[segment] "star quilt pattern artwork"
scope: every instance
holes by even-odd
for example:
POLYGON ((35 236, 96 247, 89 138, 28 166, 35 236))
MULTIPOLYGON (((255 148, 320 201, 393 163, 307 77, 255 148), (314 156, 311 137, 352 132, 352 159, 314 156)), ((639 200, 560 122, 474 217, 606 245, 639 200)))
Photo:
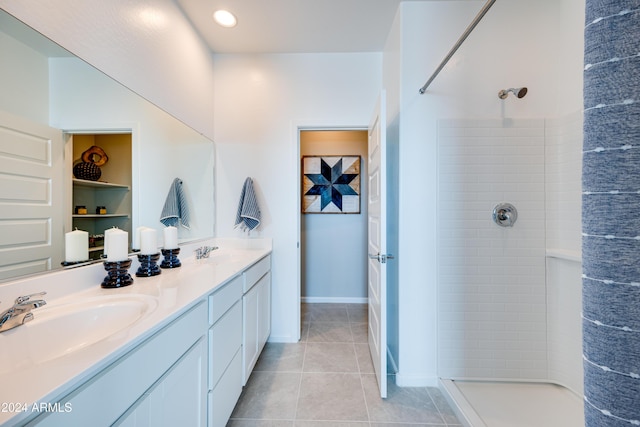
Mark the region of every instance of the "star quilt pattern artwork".
POLYGON ((303 156, 302 161, 302 213, 360 213, 360 156, 303 156))

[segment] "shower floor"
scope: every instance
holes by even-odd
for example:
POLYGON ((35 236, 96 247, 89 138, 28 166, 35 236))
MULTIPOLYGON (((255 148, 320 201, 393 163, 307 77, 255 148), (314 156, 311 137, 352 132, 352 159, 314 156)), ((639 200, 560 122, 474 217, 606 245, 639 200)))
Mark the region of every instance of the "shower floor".
POLYGON ((568 389, 557 385, 545 383, 524 383, 442 380, 443 390, 453 405, 463 414, 458 418, 469 427, 541 427, 584 427, 583 400, 568 389))

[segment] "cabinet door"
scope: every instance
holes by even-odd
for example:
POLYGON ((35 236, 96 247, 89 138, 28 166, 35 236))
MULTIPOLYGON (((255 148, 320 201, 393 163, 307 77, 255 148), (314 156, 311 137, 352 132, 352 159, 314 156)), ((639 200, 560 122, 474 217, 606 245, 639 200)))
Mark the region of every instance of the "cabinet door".
POLYGON ((214 389, 209 394, 208 427, 222 427, 226 426, 236 404, 242 391, 242 387, 241 383, 242 377, 242 357, 241 352, 239 349, 214 389))
POLYGON ((206 392, 205 372, 206 348, 205 339, 201 339, 149 390, 113 425, 121 427, 170 427, 182 425, 195 427, 200 426, 204 427, 206 423, 206 404, 205 400, 206 392))
POLYGON ((258 299, 259 300, 258 307, 258 335, 259 349, 261 350, 264 346, 270 334, 271 328, 271 281, 270 272, 268 272, 261 280, 258 286, 258 290, 259 294, 258 299))
POLYGON ((259 286, 254 286, 250 291, 243 296, 243 379, 242 384, 245 385, 252 370, 257 360, 258 354, 258 306, 259 286))
MULTIPOLYGON (((213 389, 242 345, 242 304, 238 300, 235 305, 209 330, 209 389, 213 389)), ((239 387, 242 384, 240 378, 239 387)))

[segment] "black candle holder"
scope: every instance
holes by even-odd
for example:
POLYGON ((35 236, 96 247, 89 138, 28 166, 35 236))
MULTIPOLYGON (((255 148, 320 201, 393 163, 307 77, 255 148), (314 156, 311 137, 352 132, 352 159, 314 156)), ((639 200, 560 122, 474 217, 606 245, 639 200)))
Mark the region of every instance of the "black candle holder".
POLYGON ((161 271, 157 263, 160 257, 160 252, 155 254, 139 254, 137 255, 140 265, 136 273, 136 277, 149 277, 161 274, 161 271))
POLYGON ((131 258, 123 261, 104 261, 104 267, 108 274, 104 279, 102 283, 102 288, 118 288, 128 286, 133 283, 133 279, 128 272, 132 262, 131 258))
POLYGON ((161 251, 164 258, 160 266, 162 268, 176 268, 181 266, 181 263, 177 256, 180 252, 180 248, 173 249, 162 249, 161 251))
POLYGON ((86 260, 82 261, 65 261, 61 262, 61 266, 66 267, 74 266, 82 264, 84 264, 90 261, 91 260, 86 260))

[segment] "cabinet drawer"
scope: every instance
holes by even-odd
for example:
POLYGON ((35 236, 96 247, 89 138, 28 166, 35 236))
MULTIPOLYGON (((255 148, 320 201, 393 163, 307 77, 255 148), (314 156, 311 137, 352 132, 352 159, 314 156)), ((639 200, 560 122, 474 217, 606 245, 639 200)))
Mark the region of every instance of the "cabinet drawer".
POLYGON ((211 390, 216 384, 241 346, 242 342, 242 304, 239 299, 234 306, 226 313, 220 319, 209 331, 209 379, 208 386, 211 390))
POLYGON ((270 255, 268 255, 246 270, 243 274, 244 283, 243 284, 243 293, 245 293, 253 287, 263 275, 270 270, 271 262, 270 255))
POLYGON ((208 427, 225 427, 240 396, 242 390, 241 379, 241 353, 239 350, 235 355, 231 363, 215 388, 208 394, 208 427))
POLYGON ((209 305, 209 325, 213 325, 218 319, 242 297, 242 277, 238 276, 218 290, 211 294, 208 299, 209 305))

